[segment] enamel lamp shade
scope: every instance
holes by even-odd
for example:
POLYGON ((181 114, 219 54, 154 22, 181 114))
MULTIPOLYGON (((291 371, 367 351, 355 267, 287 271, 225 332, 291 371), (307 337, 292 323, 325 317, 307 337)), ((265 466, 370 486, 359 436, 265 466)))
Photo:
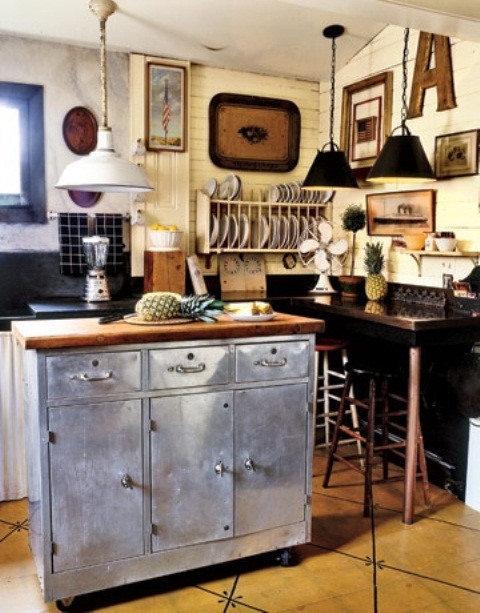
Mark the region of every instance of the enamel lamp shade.
POLYGON ((102 102, 102 123, 98 130, 97 143, 96 149, 83 158, 68 165, 64 170, 56 185, 58 189, 93 192, 146 192, 153 190, 142 168, 128 160, 123 159, 114 151, 112 132, 107 119, 107 89, 106 66, 106 44, 105 27, 108 17, 115 12, 116 6, 112 0, 91 0, 89 6, 100 21, 100 42, 102 102))

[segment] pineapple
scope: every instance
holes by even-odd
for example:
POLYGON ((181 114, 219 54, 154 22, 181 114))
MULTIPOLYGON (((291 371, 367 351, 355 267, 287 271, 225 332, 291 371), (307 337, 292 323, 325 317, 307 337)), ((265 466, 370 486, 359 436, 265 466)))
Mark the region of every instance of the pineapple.
POLYGON ((140 317, 149 322, 170 320, 176 318, 184 318, 209 322, 216 322, 215 316, 223 312, 224 303, 207 294, 199 295, 181 296, 180 294, 171 292, 152 292, 143 295, 136 305, 135 310, 140 317))
POLYGON ((365 292, 368 299, 374 301, 381 300, 386 297, 388 290, 387 282, 382 272, 384 267, 385 259, 382 250, 382 243, 367 243, 365 249, 364 265, 368 274, 366 278, 365 288, 365 292))

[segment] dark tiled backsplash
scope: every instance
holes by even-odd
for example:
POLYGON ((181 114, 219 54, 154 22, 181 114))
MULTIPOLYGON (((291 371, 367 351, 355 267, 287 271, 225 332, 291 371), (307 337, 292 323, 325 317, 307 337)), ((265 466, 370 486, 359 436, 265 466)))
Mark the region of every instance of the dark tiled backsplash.
MULTIPOLYGON (((23 310, 27 308, 27 303, 37 299, 58 297, 81 298, 85 281, 85 275, 73 276, 62 275, 60 271, 58 250, 54 252, 28 252, 0 253, 0 314, 23 310)), ((125 272, 115 274, 108 274, 108 280, 112 296, 122 295, 128 292, 128 281, 125 272)), ((125 254, 125 261, 128 261, 128 254, 125 254)), ((128 270, 125 265, 124 270, 128 270)))

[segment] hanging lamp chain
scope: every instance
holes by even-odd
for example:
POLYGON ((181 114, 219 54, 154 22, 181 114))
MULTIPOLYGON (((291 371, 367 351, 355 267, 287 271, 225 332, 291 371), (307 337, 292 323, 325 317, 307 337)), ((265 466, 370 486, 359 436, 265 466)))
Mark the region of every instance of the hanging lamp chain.
POLYGON ((331 86, 330 97, 329 120, 329 137, 330 149, 333 151, 335 147, 334 142, 334 126, 335 104, 335 84, 336 62, 336 40, 334 36, 332 39, 331 72, 331 80, 330 78, 331 86))
POLYGON ((408 74, 408 70, 407 66, 409 51, 409 28, 405 28, 404 33, 404 46, 402 60, 402 93, 401 124, 402 134, 405 135, 410 133, 408 127, 406 126, 406 122, 408 114, 407 95, 408 74))

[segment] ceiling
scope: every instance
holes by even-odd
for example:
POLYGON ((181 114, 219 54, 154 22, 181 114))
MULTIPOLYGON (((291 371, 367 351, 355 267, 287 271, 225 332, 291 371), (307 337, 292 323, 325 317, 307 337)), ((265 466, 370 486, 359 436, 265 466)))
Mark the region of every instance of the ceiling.
MULTIPOLYGON (((107 23, 107 49, 190 61, 211 66, 318 81, 329 80, 331 43, 321 35, 325 27, 338 22, 346 28, 345 34, 337 42, 337 67, 346 63, 388 24, 432 32, 473 41, 480 42, 480 0, 204 0, 203 0, 116 0, 117 10, 107 23)), ((90 47, 99 45, 99 28, 97 19, 88 8, 89 0, 16 0, 2 3, 0 10, 0 33, 32 37, 90 47)))

